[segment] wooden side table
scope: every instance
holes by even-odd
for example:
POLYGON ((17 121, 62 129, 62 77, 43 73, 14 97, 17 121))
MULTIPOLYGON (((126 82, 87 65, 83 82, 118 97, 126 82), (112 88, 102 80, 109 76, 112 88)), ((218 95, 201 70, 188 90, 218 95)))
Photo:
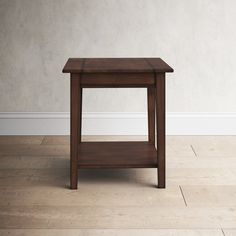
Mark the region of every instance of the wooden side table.
POLYGON ((165 188, 165 72, 173 72, 173 69, 160 58, 69 58, 63 70, 64 73, 70 73, 71 89, 71 141, 70 174, 70 183, 71 189, 77 189, 78 175, 78 168, 158 168, 158 188, 165 188), (143 87, 147 88, 148 112, 148 141, 144 142, 81 142, 82 93, 82 88, 108 88, 111 87, 117 87, 121 88, 134 87, 143 87), (155 138, 157 142, 157 148, 155 148, 155 138), (155 122, 156 124, 156 133, 155 130, 155 122))

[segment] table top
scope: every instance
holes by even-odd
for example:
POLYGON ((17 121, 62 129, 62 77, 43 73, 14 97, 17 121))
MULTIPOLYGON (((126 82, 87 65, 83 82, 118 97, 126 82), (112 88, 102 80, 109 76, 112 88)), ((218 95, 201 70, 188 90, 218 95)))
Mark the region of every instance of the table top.
POLYGON ((168 72, 173 72, 174 70, 165 62, 160 58, 69 58, 63 69, 63 73, 144 73, 155 72, 159 73, 168 72))

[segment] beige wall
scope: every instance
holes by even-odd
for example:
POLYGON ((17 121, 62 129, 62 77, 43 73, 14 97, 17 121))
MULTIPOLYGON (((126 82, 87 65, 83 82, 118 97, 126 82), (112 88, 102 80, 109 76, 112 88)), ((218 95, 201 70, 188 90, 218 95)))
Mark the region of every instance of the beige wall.
MULTIPOLYGON (((62 68, 68 57, 161 57, 174 67, 176 73, 168 75, 167 91, 167 98, 168 112, 236 112, 236 72, 235 68, 236 58, 236 32, 235 28, 236 16, 236 0, 116 0, 0 0, 0 112, 9 111, 69 111, 69 75, 61 73, 62 68)), ((85 111, 142 111, 146 109, 145 90, 139 89, 116 89, 87 90, 84 97, 85 111)))

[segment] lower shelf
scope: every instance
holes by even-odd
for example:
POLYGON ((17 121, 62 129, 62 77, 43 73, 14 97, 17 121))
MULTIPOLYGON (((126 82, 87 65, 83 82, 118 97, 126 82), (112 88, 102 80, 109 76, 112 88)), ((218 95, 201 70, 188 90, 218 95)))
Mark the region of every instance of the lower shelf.
POLYGON ((157 153, 154 145, 147 142, 83 142, 79 144, 78 157, 78 167, 81 168, 153 168, 157 167, 157 153))

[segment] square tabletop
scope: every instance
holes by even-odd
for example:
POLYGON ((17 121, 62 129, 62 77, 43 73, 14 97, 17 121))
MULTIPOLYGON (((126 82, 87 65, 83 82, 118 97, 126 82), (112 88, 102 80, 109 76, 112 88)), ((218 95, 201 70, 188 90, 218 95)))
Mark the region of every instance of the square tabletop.
POLYGON ((63 73, 149 73, 154 72, 158 73, 169 72, 175 71, 165 62, 160 58, 69 58, 63 69, 63 73))

